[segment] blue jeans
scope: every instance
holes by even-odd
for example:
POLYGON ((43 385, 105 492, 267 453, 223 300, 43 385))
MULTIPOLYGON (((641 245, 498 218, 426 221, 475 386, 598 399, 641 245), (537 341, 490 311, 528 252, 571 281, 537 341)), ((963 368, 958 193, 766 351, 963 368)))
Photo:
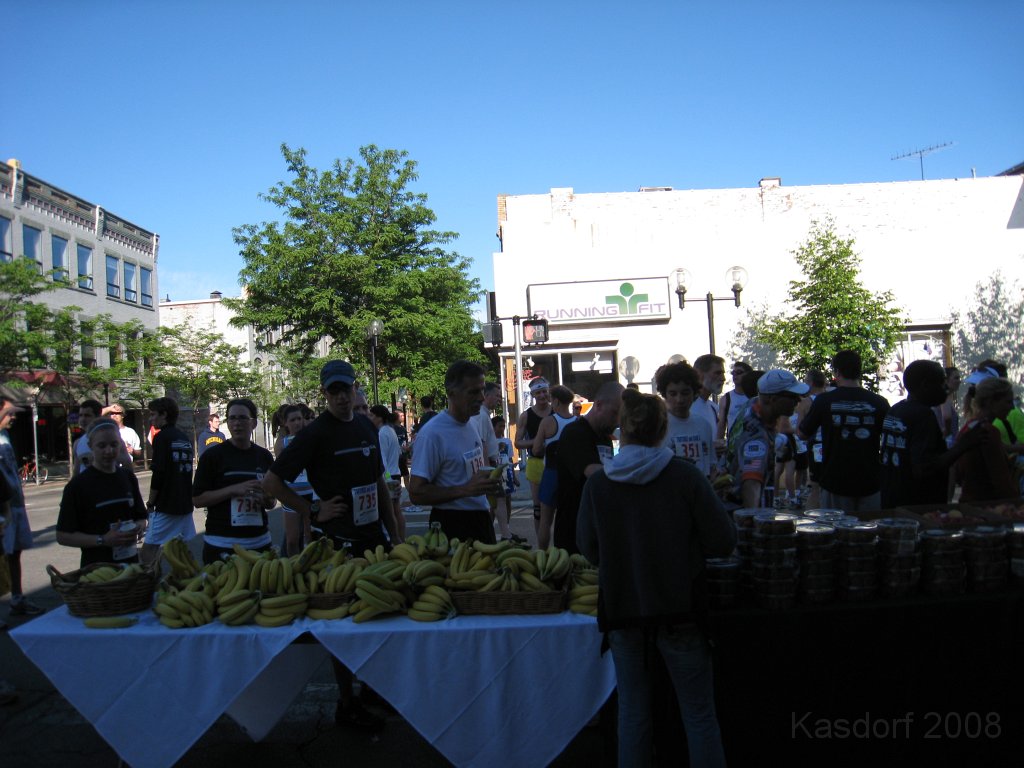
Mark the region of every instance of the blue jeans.
MULTIPOLYGON (((666 627, 648 630, 656 633, 654 644, 664 660, 674 686, 687 736, 690 764, 694 768, 725 766, 725 758, 714 705, 712 670, 710 650, 706 639, 700 629, 692 627, 666 627)), ((648 668, 644 661, 644 632, 640 629, 610 630, 608 637, 615 665, 618 693, 618 768, 652 765, 651 687, 648 668)))

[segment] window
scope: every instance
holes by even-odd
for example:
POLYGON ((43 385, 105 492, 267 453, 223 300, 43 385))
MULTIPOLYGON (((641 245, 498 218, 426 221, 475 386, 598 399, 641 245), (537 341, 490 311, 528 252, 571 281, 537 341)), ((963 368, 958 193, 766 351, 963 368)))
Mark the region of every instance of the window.
POLYGON ((0 261, 10 261, 13 256, 12 231, 12 223, 10 219, 0 216, 0 261))
POLYGON ((141 303, 143 306, 152 307, 153 303, 152 270, 141 266, 140 271, 140 281, 141 303))
POLYGON ((81 343, 80 352, 83 367, 91 368, 95 368, 97 364, 95 348, 93 344, 93 334, 95 330, 93 323, 86 321, 80 322, 81 343))
POLYGON ((136 278, 135 278, 137 267, 134 263, 124 262, 123 267, 124 291, 124 300, 131 302, 137 302, 137 291, 135 290, 136 278))
POLYGON ((51 254, 52 256, 53 280, 66 282, 68 279, 68 264, 67 260, 68 240, 53 234, 51 237, 51 254))
POLYGON ((108 297, 120 298, 120 293, 119 274, 120 260, 114 256, 106 255, 106 280, 107 288, 106 292, 108 297))
POLYGON ((40 274, 42 271, 42 265, 41 242, 42 233, 40 229, 24 224, 23 227, 23 253, 26 258, 37 263, 40 274))
POLYGON ((81 244, 77 244, 77 271, 78 287, 84 289, 89 290, 93 290, 92 261, 92 249, 81 244))

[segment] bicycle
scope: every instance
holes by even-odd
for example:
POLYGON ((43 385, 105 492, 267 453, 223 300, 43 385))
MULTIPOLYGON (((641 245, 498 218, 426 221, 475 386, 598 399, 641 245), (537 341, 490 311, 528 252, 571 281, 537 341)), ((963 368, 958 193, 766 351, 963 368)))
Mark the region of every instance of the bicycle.
POLYGON ((37 468, 36 462, 31 457, 25 457, 25 462, 19 470, 19 474, 22 484, 36 483, 38 475, 38 483, 46 482, 48 478, 48 472, 46 468, 37 468))

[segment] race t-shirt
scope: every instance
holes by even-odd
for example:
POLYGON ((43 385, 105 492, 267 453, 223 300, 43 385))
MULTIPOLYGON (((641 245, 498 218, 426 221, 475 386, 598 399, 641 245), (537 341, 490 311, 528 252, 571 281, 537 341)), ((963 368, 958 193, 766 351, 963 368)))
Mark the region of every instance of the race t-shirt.
MULTIPOLYGON (((129 468, 117 467, 113 473, 107 473, 93 468, 75 477, 65 486, 60 504, 56 529, 65 533, 84 533, 92 535, 105 535, 112 526, 128 521, 141 521, 147 518, 146 510, 135 475, 129 468)), ((138 558, 136 547, 118 548, 117 553, 112 547, 89 547, 82 549, 80 566, 103 562, 136 562, 138 558)))
POLYGON ((703 418, 708 422, 712 430, 712 435, 717 434, 718 410, 718 406, 709 398, 706 400, 698 396, 694 400, 691 406, 690 418, 703 418))
POLYGON ((883 422, 891 407, 883 397, 859 387, 839 387, 816 396, 810 410, 799 426, 799 432, 810 436, 820 429, 822 444, 822 466, 819 472, 819 482, 821 487, 836 495, 850 497, 864 497, 878 492, 880 485, 880 441, 883 422))
POLYGON ((153 451, 151 487, 158 490, 155 501, 157 511, 165 514, 176 515, 191 515, 194 508, 192 503, 193 447, 191 440, 176 426, 167 425, 158 432, 153 441, 153 451))
POLYGON ((312 489, 318 498, 328 500, 339 496, 348 506, 348 513, 322 522, 312 519, 312 526, 330 536, 347 541, 378 540, 383 534, 378 483, 384 472, 378 433, 372 422, 366 417, 356 412, 349 421, 342 421, 326 410, 290 441, 272 467, 274 473, 287 482, 294 480, 304 469, 312 489))
MULTIPOLYGON (((263 477, 273 463, 273 456, 267 449, 254 444, 244 450, 227 441, 211 447, 200 457, 193 481, 192 495, 197 496, 211 490, 216 490, 263 477)), ((207 542, 212 543, 210 537, 221 539, 269 539, 266 511, 262 509, 261 496, 247 497, 234 497, 208 507, 206 525, 207 542)))
MULTIPOLYGON (((761 404, 758 398, 753 398, 741 421, 737 420, 731 438, 726 463, 728 473, 733 476, 735 484, 733 492, 737 500, 742 498, 742 485, 744 481, 753 480, 763 487, 774 484, 775 450, 775 432, 764 425, 760 417, 761 411, 761 404)), ((766 505, 766 499, 762 498, 762 506, 766 505)))
MULTIPOLYGON (((461 424, 445 411, 440 413, 421 429, 416 440, 416 448, 411 469, 411 474, 422 478, 431 484, 443 487, 452 487, 466 484, 486 463, 479 432, 472 418, 461 424)), ((438 506, 444 509, 459 510, 490 510, 486 495, 452 499, 438 506)))
POLYGON ((668 413, 668 429, 662 446, 672 449, 675 455, 697 466, 706 477, 710 477, 714 460, 714 433, 706 419, 690 415, 685 420, 668 413))
POLYGON ((881 445, 881 503, 884 510, 903 505, 945 504, 947 496, 948 470, 942 469, 921 477, 915 477, 913 468, 933 460, 946 451, 945 443, 939 426, 930 407, 913 401, 904 400, 893 406, 884 420, 881 445))

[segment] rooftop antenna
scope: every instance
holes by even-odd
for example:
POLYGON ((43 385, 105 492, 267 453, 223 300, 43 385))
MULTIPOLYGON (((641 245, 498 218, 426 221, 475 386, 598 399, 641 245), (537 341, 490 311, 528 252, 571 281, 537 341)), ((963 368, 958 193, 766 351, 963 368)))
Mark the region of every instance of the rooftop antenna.
POLYGON ((891 160, 903 159, 916 156, 920 159, 921 181, 925 180, 923 161, 924 156, 931 153, 953 145, 953 142, 947 142, 945 143, 931 146, 926 148, 914 150, 900 155, 893 156, 891 160))

